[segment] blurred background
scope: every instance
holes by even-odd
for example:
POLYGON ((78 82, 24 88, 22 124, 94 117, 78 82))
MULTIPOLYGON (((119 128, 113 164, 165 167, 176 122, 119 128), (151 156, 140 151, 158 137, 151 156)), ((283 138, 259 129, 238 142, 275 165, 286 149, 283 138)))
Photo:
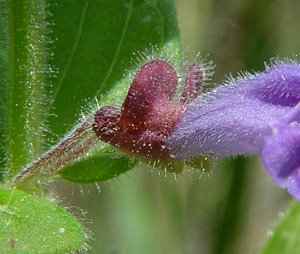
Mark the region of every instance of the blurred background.
MULTIPOLYGON (((256 157, 243 158, 239 157, 218 160, 210 171, 205 173, 189 171, 185 171, 175 178, 142 165, 135 169, 109 182, 80 186, 64 181, 57 184, 55 192, 63 204, 76 214, 93 234, 90 243, 94 250, 90 253, 108 253, 112 254, 125 253, 179 253, 229 254, 240 253, 258 253, 280 214, 289 204, 290 198, 286 191, 279 189, 267 176, 256 157)), ((296 58, 300 48, 300 35, 299 31, 300 15, 300 0, 248 0, 244 1, 230 0, 175 0, 184 51, 192 60, 198 51, 215 63, 216 67, 213 83, 221 83, 231 74, 235 77, 239 71, 262 71, 272 57, 284 57, 296 58)))

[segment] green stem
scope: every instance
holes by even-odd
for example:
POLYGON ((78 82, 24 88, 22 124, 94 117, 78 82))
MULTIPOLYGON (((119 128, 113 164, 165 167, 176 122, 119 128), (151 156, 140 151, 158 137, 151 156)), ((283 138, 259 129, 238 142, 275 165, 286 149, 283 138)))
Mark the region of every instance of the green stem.
POLYGON ((7 0, 8 10, 9 52, 9 71, 7 96, 8 100, 7 104, 8 120, 7 130, 8 150, 7 164, 8 172, 7 178, 10 178, 21 170, 22 166, 42 153, 43 146, 43 136, 45 113, 44 108, 44 91, 47 81, 47 77, 51 72, 47 63, 49 55, 47 47, 49 43, 47 37, 49 24, 46 20, 47 15, 46 6, 46 1, 42 0, 28 1, 30 0, 20 1, 7 0))
POLYGON ((243 211, 242 204, 243 198, 245 194, 244 191, 245 177, 247 173, 246 166, 246 161, 243 157, 239 157, 232 160, 226 168, 226 170, 230 170, 231 178, 230 186, 224 208, 222 213, 219 213, 216 221, 218 221, 215 236, 215 241, 212 253, 217 254, 228 254, 233 253, 237 237, 237 228, 239 224, 243 211))
POLYGON ((6 143, 7 145, 6 132, 5 134, 7 128, 6 124, 7 116, 6 110, 7 100, 7 93, 8 71, 8 18, 7 3, 4 1, 0 1, 0 11, 1 15, 0 22, 0 76, 0 117, 1 121, 0 130, 0 179, 1 181, 4 173, 6 153, 6 143))

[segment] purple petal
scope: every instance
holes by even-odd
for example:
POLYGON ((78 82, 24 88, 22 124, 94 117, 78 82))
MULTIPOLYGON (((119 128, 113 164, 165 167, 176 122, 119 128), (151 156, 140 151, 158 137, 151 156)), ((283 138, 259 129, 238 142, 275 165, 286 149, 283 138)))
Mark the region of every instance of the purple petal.
POLYGON ((266 171, 279 186, 286 188, 296 198, 300 200, 300 77, 300 66, 296 64, 280 64, 271 68, 260 74, 243 78, 224 85, 199 97, 190 104, 168 141, 172 155, 177 159, 192 157, 202 153, 210 153, 222 156, 240 154, 259 154, 266 171))
POLYGON ((267 172, 277 184, 285 188, 295 197, 300 201, 300 125, 298 121, 300 114, 300 104, 293 111, 290 115, 294 118, 287 118, 288 122, 286 123, 280 123, 276 126, 272 128, 272 133, 265 137, 260 153, 262 162, 267 172))
POLYGON ((263 101, 275 105, 288 106, 292 107, 296 105, 300 100, 300 66, 295 64, 282 64, 269 69, 265 74, 257 75, 258 82, 253 88, 251 92, 252 96, 259 97, 263 101))
POLYGON ((200 96, 188 106, 187 110, 168 141, 171 148, 171 151, 175 158, 183 158, 192 157, 202 153, 211 153, 222 156, 226 155, 258 153, 264 136, 271 132, 270 126, 272 126, 280 119, 288 113, 291 109, 300 99, 300 66, 291 64, 280 64, 269 69, 265 72, 260 74, 246 77, 224 85, 210 92, 200 96))

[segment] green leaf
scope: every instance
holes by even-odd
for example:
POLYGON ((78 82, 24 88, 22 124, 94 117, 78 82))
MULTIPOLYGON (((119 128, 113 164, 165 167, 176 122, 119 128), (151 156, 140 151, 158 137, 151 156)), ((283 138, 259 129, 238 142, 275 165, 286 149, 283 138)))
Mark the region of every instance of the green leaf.
POLYGON ((42 199, 18 190, 2 189, 0 192, 0 252, 3 253, 69 253, 85 247, 86 242, 86 232, 75 218, 68 212, 56 205, 42 199))
MULTIPOLYGON (((107 95, 111 90, 110 97, 117 97, 112 90, 117 82, 123 77, 124 72, 132 66, 131 61, 134 52, 142 51, 154 45, 162 48, 166 42, 175 41, 179 39, 175 10, 172 0, 159 0, 155 1, 139 0, 125 0, 79 1, 75 4, 71 1, 56 1, 50 5, 50 10, 53 15, 54 27, 53 25, 55 44, 53 49, 55 65, 59 70, 59 74, 53 83, 53 100, 49 109, 51 113, 49 121, 51 131, 56 135, 62 135, 74 124, 87 100, 93 98, 97 95, 107 95)), ((123 94, 127 92, 128 86, 123 88, 123 94)))
POLYGON ((115 177, 133 168, 137 163, 137 161, 130 160, 127 155, 122 155, 113 157, 114 151, 109 148, 105 147, 96 149, 83 158, 76 161, 72 164, 67 166, 60 171, 60 175, 65 179, 73 182, 84 183, 88 183, 102 181, 115 177))
POLYGON ((294 253, 300 253, 300 204, 294 200, 289 207, 286 212, 280 219, 271 235, 266 244, 260 253, 263 254, 271 254, 294 253))

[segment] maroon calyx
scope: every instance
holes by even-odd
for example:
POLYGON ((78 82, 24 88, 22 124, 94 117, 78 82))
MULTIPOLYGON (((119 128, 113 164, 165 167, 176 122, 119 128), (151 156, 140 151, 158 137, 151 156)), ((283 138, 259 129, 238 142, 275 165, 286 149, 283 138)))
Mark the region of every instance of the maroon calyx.
POLYGON ((181 97, 177 100, 172 100, 178 83, 177 73, 171 65, 162 60, 152 60, 143 65, 136 74, 121 109, 110 106, 105 106, 99 109, 95 114, 93 128, 98 138, 125 151, 126 152, 156 160, 171 160, 169 150, 166 142, 185 110, 188 102, 194 99, 198 94, 202 85, 203 72, 200 66, 196 64, 190 65, 188 69, 185 81, 185 85, 181 97))

